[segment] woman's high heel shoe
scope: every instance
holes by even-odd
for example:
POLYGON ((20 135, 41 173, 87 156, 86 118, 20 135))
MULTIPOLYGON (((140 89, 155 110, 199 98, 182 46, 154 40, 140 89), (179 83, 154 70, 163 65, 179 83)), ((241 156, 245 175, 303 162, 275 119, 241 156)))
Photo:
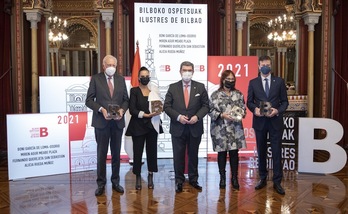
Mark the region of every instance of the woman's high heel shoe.
POLYGON ((149 172, 148 177, 148 188, 150 189, 154 189, 153 178, 153 173, 151 172, 149 172))
POLYGON ((140 175, 136 175, 136 185, 135 186, 136 190, 141 190, 142 186, 141 185, 141 176, 140 175))

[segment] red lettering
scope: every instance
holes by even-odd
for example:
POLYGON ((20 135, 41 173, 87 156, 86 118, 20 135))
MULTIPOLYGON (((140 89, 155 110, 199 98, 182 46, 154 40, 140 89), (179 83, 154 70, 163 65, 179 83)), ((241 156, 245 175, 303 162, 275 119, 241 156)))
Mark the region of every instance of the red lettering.
POLYGON ((40 137, 47 137, 48 136, 48 132, 47 127, 40 127, 40 137))
POLYGON ((205 69, 204 65, 200 65, 199 68, 200 73, 201 72, 205 71, 205 69))

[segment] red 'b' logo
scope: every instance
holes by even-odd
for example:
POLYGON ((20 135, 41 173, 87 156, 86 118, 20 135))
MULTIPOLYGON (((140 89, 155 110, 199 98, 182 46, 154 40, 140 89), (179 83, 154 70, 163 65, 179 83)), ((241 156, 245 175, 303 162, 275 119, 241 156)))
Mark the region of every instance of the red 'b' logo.
POLYGON ((48 131, 47 127, 40 127, 40 137, 47 137, 48 135, 48 131))

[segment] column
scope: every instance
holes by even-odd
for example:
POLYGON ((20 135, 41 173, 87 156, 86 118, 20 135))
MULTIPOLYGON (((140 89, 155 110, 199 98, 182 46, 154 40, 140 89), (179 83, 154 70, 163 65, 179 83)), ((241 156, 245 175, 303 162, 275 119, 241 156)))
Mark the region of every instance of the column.
POLYGON ((85 74, 83 75, 88 76, 92 75, 91 74, 91 70, 90 63, 92 59, 90 57, 90 51, 92 50, 87 49, 85 52, 85 74))
POLYGON ((55 74, 56 76, 60 76, 60 71, 59 67, 60 69, 59 53, 59 48, 54 48, 55 58, 55 74))
POLYGON ((243 24, 246 20, 248 12, 249 11, 237 11, 235 12, 236 14, 237 32, 237 56, 242 56, 242 45, 243 43, 242 38, 243 28, 243 24))
POLYGON ((282 47, 277 47, 277 54, 274 64, 276 61, 277 68, 275 74, 277 76, 281 76, 281 59, 282 47))
POLYGON ((281 47, 279 48, 281 52, 281 66, 280 75, 284 80, 285 78, 285 73, 286 61, 286 57, 285 59, 286 55, 287 49, 286 47, 281 47))
POLYGON ((37 43, 37 23, 40 22, 41 18, 41 12, 38 10, 32 10, 28 11, 24 11, 26 14, 26 18, 31 24, 31 62, 31 66, 32 72, 31 70, 32 78, 32 90, 31 95, 32 95, 31 99, 31 103, 32 113, 38 113, 38 64, 37 43))
POLYGON ((106 55, 110 55, 111 53, 111 23, 113 20, 113 9, 103 9, 101 10, 100 10, 102 15, 102 19, 105 23, 105 31, 106 39, 105 37, 106 45, 106 55))
POLYGON ((308 25, 308 80, 307 89, 308 113, 308 117, 313 117, 314 105, 314 29, 314 25, 318 23, 320 15, 320 13, 307 13, 302 16, 306 25, 308 25))
POLYGON ((50 48, 49 51, 50 57, 51 71, 51 75, 54 76, 55 70, 55 66, 54 59, 55 61, 54 56, 54 50, 50 48))
POLYGON ((79 73, 79 57, 78 50, 77 52, 76 50, 72 52, 72 56, 73 64, 72 62, 73 68, 73 76, 80 76, 79 73))

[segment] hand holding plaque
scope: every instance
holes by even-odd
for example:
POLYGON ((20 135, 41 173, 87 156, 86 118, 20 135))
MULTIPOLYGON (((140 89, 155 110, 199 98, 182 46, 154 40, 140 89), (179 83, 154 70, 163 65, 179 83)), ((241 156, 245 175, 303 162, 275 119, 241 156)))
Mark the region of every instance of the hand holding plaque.
POLYGON ((241 121, 245 114, 244 110, 238 106, 233 106, 230 112, 229 113, 232 119, 236 121, 241 121))
POLYGON ((112 119, 117 120, 121 118, 121 116, 119 112, 120 108, 120 106, 116 104, 109 104, 108 107, 108 117, 112 119))
POLYGON ((260 115, 263 116, 269 116, 271 114, 272 110, 272 108, 271 110, 272 106, 270 102, 265 101, 261 101, 260 104, 260 115))
POLYGON ((163 109, 163 103, 159 100, 152 100, 154 101, 150 101, 151 108, 151 112, 154 113, 162 113, 163 109))

